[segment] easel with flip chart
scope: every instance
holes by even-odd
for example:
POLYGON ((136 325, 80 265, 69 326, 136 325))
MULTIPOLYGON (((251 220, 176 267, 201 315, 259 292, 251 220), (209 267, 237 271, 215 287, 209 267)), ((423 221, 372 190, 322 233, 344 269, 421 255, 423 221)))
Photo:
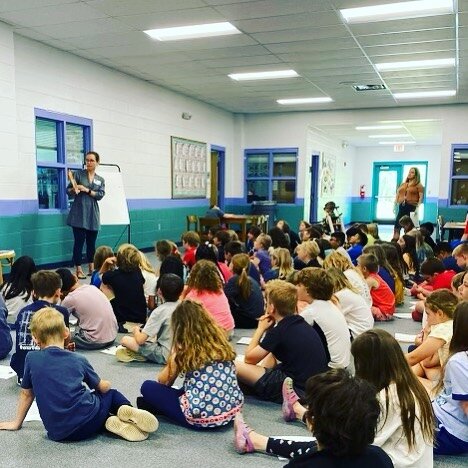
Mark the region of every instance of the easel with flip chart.
POLYGON ((125 194, 122 174, 119 166, 115 164, 100 164, 97 171, 105 180, 105 195, 99 202, 101 225, 105 226, 110 225, 120 225, 125 226, 124 230, 121 235, 127 230, 127 236, 129 244, 131 237, 129 212, 125 194))

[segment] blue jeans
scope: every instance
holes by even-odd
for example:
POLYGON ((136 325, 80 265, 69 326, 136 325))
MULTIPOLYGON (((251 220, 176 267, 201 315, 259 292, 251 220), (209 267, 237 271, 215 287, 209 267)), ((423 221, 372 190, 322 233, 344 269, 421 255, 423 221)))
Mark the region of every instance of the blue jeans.
POLYGON ((77 429, 64 440, 69 441, 78 441, 87 439, 94 436, 100 432, 101 432, 109 415, 115 415, 120 407, 124 405, 132 406, 126 397, 115 389, 110 389, 109 391, 103 394, 96 392, 96 397, 100 399, 100 409, 97 415, 92 420, 87 422, 77 429))

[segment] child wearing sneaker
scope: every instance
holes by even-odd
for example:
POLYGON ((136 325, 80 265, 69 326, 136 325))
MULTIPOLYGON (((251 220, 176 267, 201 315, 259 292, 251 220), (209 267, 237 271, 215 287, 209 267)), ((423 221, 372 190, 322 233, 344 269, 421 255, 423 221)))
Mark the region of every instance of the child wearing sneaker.
POLYGON ((243 395, 238 385, 234 363, 235 353, 221 328, 199 302, 184 299, 176 308, 172 315, 171 323, 173 334, 172 352, 167 364, 158 377, 158 381, 147 380, 142 384, 141 391, 142 396, 137 399, 137 407, 146 409, 152 413, 165 416, 182 426, 194 429, 208 429, 227 425, 240 410, 243 404, 243 395), (171 387, 180 373, 186 374, 181 389, 171 387))
POLYGON ((237 373, 239 381, 246 386, 251 388, 260 399, 281 403, 282 399, 282 384, 286 377, 293 378, 296 390, 302 397, 305 387, 305 383, 309 377, 328 370, 325 350, 321 340, 314 328, 305 321, 303 317, 296 314, 298 296, 295 286, 282 280, 272 280, 266 284, 266 312, 259 320, 257 328, 245 353, 245 362, 236 362, 237 373))
POLYGON ((77 441, 89 438, 100 432, 105 425, 107 430, 129 441, 140 441, 148 438, 148 433, 156 431, 159 422, 152 414, 132 407, 127 398, 110 386, 110 382, 100 379, 84 356, 64 350, 64 340, 70 335, 62 315, 52 307, 45 307, 34 314, 30 326, 32 334, 41 351, 27 354, 16 419, 0 423, 0 430, 19 430, 35 398, 43 422, 49 438, 54 441, 77 441))
POLYGON ((136 327, 133 330, 133 336, 124 336, 121 341, 121 345, 126 349, 118 349, 116 353, 117 359, 122 362, 140 361, 144 361, 148 360, 160 364, 166 364, 170 351, 172 335, 170 325, 172 315, 178 304, 178 300, 184 288, 183 280, 177 275, 172 273, 162 275, 159 281, 159 293, 165 302, 154 310, 151 314, 143 329, 136 327))

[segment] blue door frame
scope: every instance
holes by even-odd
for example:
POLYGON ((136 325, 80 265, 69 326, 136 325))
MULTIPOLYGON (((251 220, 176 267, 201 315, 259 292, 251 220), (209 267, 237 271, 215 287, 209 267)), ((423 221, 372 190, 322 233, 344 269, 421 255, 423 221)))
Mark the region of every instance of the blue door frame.
POLYGON ((311 164, 310 169, 310 198, 309 221, 311 223, 317 222, 318 202, 318 194, 319 180, 318 182, 319 174, 319 170, 320 154, 312 154, 311 164))

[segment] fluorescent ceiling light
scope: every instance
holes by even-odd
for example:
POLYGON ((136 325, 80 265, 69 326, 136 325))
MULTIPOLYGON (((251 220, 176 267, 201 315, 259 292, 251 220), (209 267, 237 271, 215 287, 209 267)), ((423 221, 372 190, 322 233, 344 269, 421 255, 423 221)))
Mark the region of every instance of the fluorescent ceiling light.
POLYGON ((355 129, 360 131, 371 130, 378 130, 397 129, 404 128, 403 125, 399 124, 389 124, 387 125, 383 125, 363 126, 359 126, 355 127, 355 129))
POLYGON ((455 67, 455 58, 447 58, 445 59, 422 60, 410 61, 397 62, 381 63, 376 63, 375 66, 379 71, 391 71, 413 69, 427 69, 436 68, 455 67))
POLYGON ((381 135, 369 135, 369 138, 379 139, 382 138, 399 138, 410 137, 410 135, 406 134, 386 134, 388 135, 383 134, 381 135))
POLYGON ((413 92, 393 93, 393 97, 396 99, 418 99, 422 98, 441 97, 450 97, 456 95, 456 90, 442 90, 440 91, 431 91, 417 92, 413 92))
POLYGON ((267 71, 263 72, 239 73, 229 74, 228 76, 232 79, 238 81, 274 79, 287 78, 296 77, 300 76, 294 70, 290 69, 288 70, 267 71))
POLYGON ((378 143, 381 145, 412 145, 417 143, 414 141, 383 141, 378 143))
POLYGON ((277 100, 277 103, 284 105, 307 104, 312 103, 325 103, 334 102, 332 101, 334 100, 329 97, 317 97, 313 98, 303 98, 285 99, 281 99, 277 100))
POLYGON ((453 13, 453 0, 419 0, 417 1, 409 1, 364 7, 359 7, 339 10, 346 23, 357 23, 383 21, 430 16, 440 15, 453 13))
POLYGON ((154 39, 161 41, 165 41, 189 39, 198 38, 229 35, 242 33, 229 22, 218 22, 220 23, 215 23, 195 25, 148 30, 142 31, 154 39))

